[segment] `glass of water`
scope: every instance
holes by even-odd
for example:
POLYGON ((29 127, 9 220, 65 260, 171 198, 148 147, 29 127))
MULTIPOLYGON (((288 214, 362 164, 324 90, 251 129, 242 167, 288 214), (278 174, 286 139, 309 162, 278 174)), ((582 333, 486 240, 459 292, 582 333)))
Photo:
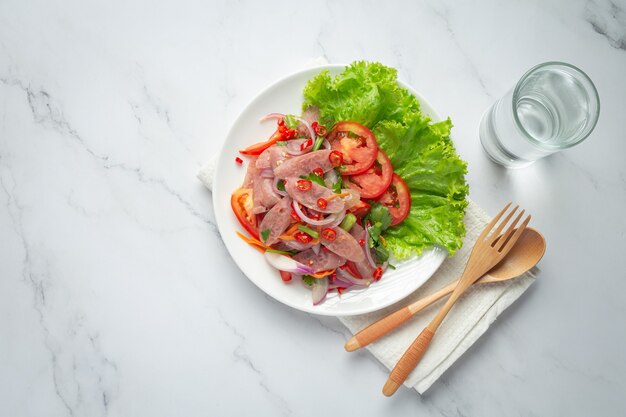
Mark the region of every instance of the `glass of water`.
POLYGON ((507 167, 524 167, 545 156, 576 145, 585 139, 594 128, 598 120, 600 105, 598 93, 590 78, 579 69, 572 65, 559 62, 547 62, 534 67, 524 74, 515 87, 499 100, 484 114, 480 124, 480 138, 484 149, 492 160, 507 167))

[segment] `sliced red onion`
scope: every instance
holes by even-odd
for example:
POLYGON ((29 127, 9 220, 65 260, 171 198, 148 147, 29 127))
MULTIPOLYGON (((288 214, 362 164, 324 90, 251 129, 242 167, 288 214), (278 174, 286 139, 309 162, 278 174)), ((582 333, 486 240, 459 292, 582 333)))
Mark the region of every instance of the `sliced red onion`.
POLYGON ((301 140, 294 139, 296 140, 292 140, 288 141, 286 147, 287 147, 287 151, 290 155, 295 156, 304 155, 302 154, 308 153, 312 149, 312 145, 311 145, 306 148, 302 149, 302 144, 309 139, 301 140))
POLYGON ((311 248, 313 246, 309 243, 301 243, 294 240, 286 240, 282 242, 290 249, 301 251, 311 248))
POLYGON ((369 263, 374 269, 378 267, 377 266, 373 259, 371 252, 371 250, 369 247, 369 228, 367 225, 365 228, 365 236, 364 238, 365 242, 363 246, 364 251, 366 256, 369 263))
POLYGON ((263 178, 274 178, 274 174, 272 169, 270 168, 265 168, 260 171, 259 176, 263 178))
POLYGON ((329 228, 337 227, 343 220, 346 214, 345 210, 341 212, 335 214, 338 214, 337 219, 328 225, 329 228))
POLYGON ((313 140, 317 139, 316 138, 316 134, 311 125, 308 121, 303 118, 299 117, 296 116, 297 121, 298 120, 305 126, 309 133, 309 137, 313 140))
POLYGON ((317 244, 312 246, 311 248, 315 254, 315 255, 319 255, 320 249, 320 243, 317 244))
POLYGON ((323 143, 322 141, 322 145, 326 150, 331 149, 331 146, 328 140, 326 139, 324 139, 323 143))
POLYGON ((286 196, 288 195, 287 192, 279 190, 277 187, 279 181, 282 181, 283 179, 277 177, 275 178, 274 179, 272 185, 272 189, 274 193, 279 195, 282 196, 286 196))
POLYGON ((332 188, 333 185, 338 182, 338 177, 336 172, 335 169, 331 169, 325 173, 325 183, 328 188, 332 188))
POLYGON ((353 285, 362 286, 369 286, 370 283, 368 281, 364 279, 360 279, 353 276, 347 271, 343 269, 339 268, 335 269, 342 280, 352 283, 353 285))
POLYGON ((268 262, 276 269, 297 274, 310 274, 315 273, 313 269, 292 259, 292 258, 273 252, 265 252, 265 257, 268 262))
POLYGON ((329 286, 327 277, 324 277, 320 279, 315 279, 312 286, 312 295, 313 305, 317 305, 321 303, 325 298, 328 291, 329 286))
POLYGON ((270 113, 260 119, 260 122, 262 122, 273 119, 279 119, 284 117, 286 115, 279 113, 270 113))
POLYGON ((360 194, 358 191, 351 189, 342 189, 341 192, 344 193, 349 193, 350 195, 342 198, 345 204, 345 208, 347 209, 351 208, 357 204, 360 200, 360 194))
POLYGON ((302 220, 310 225, 319 226, 325 225, 336 222, 339 218, 339 224, 345 215, 345 212, 334 213, 321 220, 315 220, 311 218, 306 216, 300 207, 298 203, 294 201, 292 205, 295 211, 300 218, 302 220))
POLYGON ((354 286, 353 284, 345 282, 338 280, 336 280, 336 283, 332 284, 329 285, 329 291, 335 289, 339 288, 348 289, 354 286))

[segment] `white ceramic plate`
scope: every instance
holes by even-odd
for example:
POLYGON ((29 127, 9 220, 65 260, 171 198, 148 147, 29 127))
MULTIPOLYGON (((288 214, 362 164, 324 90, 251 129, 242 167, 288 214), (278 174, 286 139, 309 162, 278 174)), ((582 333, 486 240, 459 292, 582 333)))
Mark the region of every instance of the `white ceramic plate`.
MULTIPOLYGON (((236 120, 227 136, 217 163, 213 192, 213 199, 218 227, 223 240, 234 261, 250 280, 266 293, 282 303, 302 311, 321 315, 338 316, 358 315, 375 311, 390 305, 406 297, 422 285, 439 267, 447 255, 447 251, 439 247, 434 247, 424 252, 421 256, 398 264, 396 270, 389 269, 381 280, 364 289, 346 291, 339 297, 336 292, 329 293, 326 300, 321 305, 313 306, 310 291, 300 282, 293 281, 287 285, 281 280, 278 271, 271 267, 260 253, 237 237, 236 231, 244 232, 230 207, 231 192, 241 185, 246 171, 247 161, 241 166, 234 162, 239 150, 257 142, 266 140, 275 130, 275 122, 260 123, 259 119, 270 112, 301 114, 302 92, 307 81, 324 69, 329 69, 332 74, 337 74, 345 68, 341 65, 329 65, 301 71, 280 80, 263 91, 247 106, 236 120)), ((399 83, 417 97, 421 104, 421 109, 435 121, 440 121, 441 117, 420 94, 404 83, 399 83)))

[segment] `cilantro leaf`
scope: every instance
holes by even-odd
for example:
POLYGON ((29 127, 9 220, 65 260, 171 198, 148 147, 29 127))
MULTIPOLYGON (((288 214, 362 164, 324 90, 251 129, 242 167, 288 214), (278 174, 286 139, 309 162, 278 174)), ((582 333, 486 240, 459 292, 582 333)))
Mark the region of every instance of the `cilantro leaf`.
POLYGON ((323 177, 319 176, 315 174, 312 173, 306 176, 300 176, 301 179, 306 179, 311 181, 319 185, 326 187, 323 177))
POLYGON ((343 181, 341 176, 339 174, 337 182, 332 185, 333 190, 335 194, 340 194, 343 187, 343 181))
POLYGON ((314 277, 307 275, 303 275, 302 277, 302 281, 308 286, 312 286, 316 279, 314 277))
POLYGON ((268 229, 263 229, 265 230, 261 231, 261 237, 264 243, 268 238, 270 234, 270 230, 268 229))

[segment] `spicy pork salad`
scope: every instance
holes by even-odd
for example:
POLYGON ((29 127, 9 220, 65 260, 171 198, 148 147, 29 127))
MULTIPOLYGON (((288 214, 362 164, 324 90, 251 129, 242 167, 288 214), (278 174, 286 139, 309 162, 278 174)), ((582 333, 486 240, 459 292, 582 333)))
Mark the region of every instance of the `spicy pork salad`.
POLYGON ((306 84, 301 115, 270 113, 260 122, 276 123, 276 130, 269 139, 241 150, 235 162, 247 166, 242 186, 232 193, 231 204, 234 213, 246 232, 237 234, 264 255, 286 284, 299 280, 312 289, 313 304, 322 302, 330 290, 340 293, 350 288, 366 287, 382 279, 395 262, 419 253, 434 245, 445 247, 451 255, 460 247, 465 232, 463 218, 468 187, 465 181, 466 165, 457 155, 449 136, 452 125, 450 120, 434 123, 420 112, 419 100, 398 84, 396 70, 377 63, 355 62, 334 78, 324 70, 306 84))

